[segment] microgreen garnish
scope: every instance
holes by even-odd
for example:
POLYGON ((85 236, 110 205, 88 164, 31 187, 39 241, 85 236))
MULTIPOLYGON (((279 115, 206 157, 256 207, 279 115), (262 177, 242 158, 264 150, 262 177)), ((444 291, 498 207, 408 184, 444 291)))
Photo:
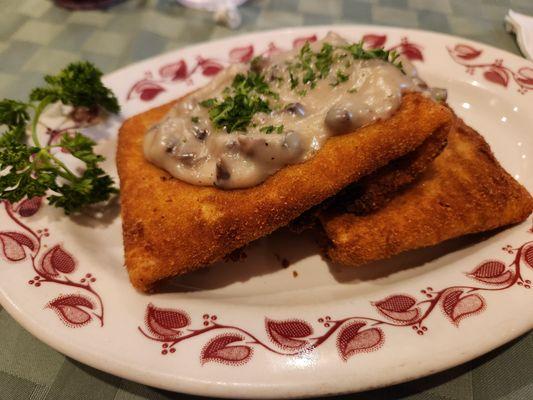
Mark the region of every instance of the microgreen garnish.
POLYGON ((46 85, 32 90, 28 103, 7 99, 0 101, 0 124, 5 129, 0 139, 0 199, 15 202, 28 198, 47 195, 48 203, 64 209, 66 214, 80 210, 84 206, 108 200, 111 194, 118 192, 113 186, 113 180, 97 165, 105 158, 94 153, 95 142, 78 132, 67 131, 63 133, 58 143, 41 144, 37 134, 37 127, 42 113, 49 104, 58 102, 78 108, 85 108, 96 114, 100 108, 116 114, 120 109, 117 99, 109 89, 102 84, 101 79, 102 73, 89 62, 70 63, 60 74, 44 77, 46 85), (56 155, 58 147, 86 164, 84 171, 76 174, 67 167, 56 155), (31 138, 27 137, 26 130, 31 131, 31 138))

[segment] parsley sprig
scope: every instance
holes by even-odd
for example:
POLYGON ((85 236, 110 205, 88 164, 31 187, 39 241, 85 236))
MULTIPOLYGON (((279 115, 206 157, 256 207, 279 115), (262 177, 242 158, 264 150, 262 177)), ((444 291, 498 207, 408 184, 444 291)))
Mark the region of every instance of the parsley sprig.
POLYGON ((265 81, 264 75, 251 71, 246 74, 237 74, 233 80, 232 85, 226 89, 222 99, 216 98, 211 98, 203 101, 199 104, 208 109, 210 119, 216 128, 225 129, 228 134, 234 131, 245 131, 250 124, 254 115, 261 112, 266 113, 271 112, 271 107, 268 98, 278 99, 277 93, 273 92, 265 81))
POLYGON ((60 74, 45 76, 46 85, 35 89, 31 92, 29 102, 24 102, 8 99, 0 100, 0 124, 3 128, 3 133, 0 137, 0 199, 15 202, 28 198, 47 195, 49 203, 64 210, 67 214, 78 211, 84 206, 108 200, 112 194, 117 192, 112 179, 98 165, 105 158, 94 153, 95 142, 79 132, 64 132, 58 143, 41 144, 36 130, 41 116, 48 105, 59 101, 66 105, 94 110, 102 109, 116 114, 120 109, 117 99, 111 91, 101 83, 102 73, 89 62, 70 63, 60 74), (59 148, 85 163, 85 170, 79 176, 69 169, 55 154, 59 148), (30 132, 29 138, 26 131, 30 132))

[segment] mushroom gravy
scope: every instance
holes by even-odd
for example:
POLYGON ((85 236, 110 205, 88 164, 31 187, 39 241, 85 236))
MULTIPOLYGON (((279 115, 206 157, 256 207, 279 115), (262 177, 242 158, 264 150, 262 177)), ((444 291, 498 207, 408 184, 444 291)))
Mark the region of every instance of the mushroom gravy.
POLYGON ((427 85, 417 77, 416 70, 409 62, 381 49, 365 50, 362 43, 352 45, 336 34, 330 33, 324 39, 293 50, 273 55, 269 58, 255 58, 250 64, 235 64, 218 74, 209 84, 178 101, 164 118, 147 131, 144 141, 144 154, 147 159, 179 179, 195 185, 214 186, 225 189, 247 188, 259 184, 286 165, 303 162, 313 156, 330 136, 348 133, 376 121, 389 118, 399 107, 403 93, 407 91, 422 91, 431 95, 427 85))

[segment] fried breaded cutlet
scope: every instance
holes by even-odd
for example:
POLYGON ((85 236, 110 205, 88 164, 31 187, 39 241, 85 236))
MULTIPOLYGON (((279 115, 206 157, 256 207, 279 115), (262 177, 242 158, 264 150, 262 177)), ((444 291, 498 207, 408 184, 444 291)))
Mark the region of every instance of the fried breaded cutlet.
POLYGON ((297 234, 306 230, 315 228, 318 221, 318 215, 322 212, 329 209, 346 211, 357 214, 364 214, 376 210, 384 205, 393 198, 397 191, 409 184, 419 177, 438 155, 442 152, 446 145, 449 127, 445 126, 438 129, 414 150, 399 158, 390 162, 385 166, 349 185, 331 198, 327 199, 322 203, 310 209, 299 216, 288 225, 289 229, 297 234))
POLYGON ((337 209, 341 207, 352 213, 359 214, 366 214, 380 208, 393 198, 397 191, 411 183, 420 176, 433 161, 446 147, 449 130, 447 125, 436 131, 413 151, 389 163, 375 172, 348 186, 333 198, 330 207, 337 209))
POLYGON ((327 255, 335 262, 348 266, 356 266, 372 261, 387 258, 405 251, 433 245, 449 239, 472 233, 486 231, 525 220, 533 211, 533 200, 530 194, 503 169, 495 158, 483 137, 457 117, 449 134, 447 147, 435 160, 418 181, 403 190, 384 207, 367 215, 357 215, 345 212, 327 212, 320 215, 321 224, 329 240, 327 255))
POLYGON ((303 163, 286 166, 259 185, 246 189, 224 190, 213 187, 194 186, 174 178, 144 159, 142 144, 145 131, 165 115, 173 104, 168 104, 138 115, 126 121, 120 129, 117 156, 117 162, 120 179, 122 215, 126 265, 133 285, 140 290, 149 291, 158 280, 178 275, 214 262, 236 249, 285 225, 311 207, 334 195, 344 187, 416 148, 436 130, 450 124, 453 116, 447 108, 417 93, 404 94, 400 108, 390 118, 359 129, 355 132, 330 138, 316 155, 303 163))

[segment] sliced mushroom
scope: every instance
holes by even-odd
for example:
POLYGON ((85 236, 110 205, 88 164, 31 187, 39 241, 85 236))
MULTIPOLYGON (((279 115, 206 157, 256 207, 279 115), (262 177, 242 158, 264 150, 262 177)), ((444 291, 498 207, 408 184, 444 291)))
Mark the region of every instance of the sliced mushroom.
POLYGON ((171 138, 166 138, 162 140, 162 142, 165 148, 165 152, 168 154, 170 154, 174 153, 178 144, 178 143, 175 139, 171 138))
POLYGON ((230 179, 231 175, 224 161, 223 160, 219 160, 216 164, 216 180, 219 181, 224 181, 230 179))
POLYGON ((288 132, 287 132, 283 141, 282 146, 292 152, 296 152, 300 150, 302 146, 302 142, 300 134, 294 131, 290 131, 288 132))
POLYGON ((263 138, 252 137, 241 135, 238 139, 239 146, 242 153, 248 156, 253 156, 258 149, 259 146, 261 145, 265 146, 266 142, 263 138))
POLYGON ((193 129, 193 133, 196 138, 201 141, 205 140, 209 134, 209 130, 208 129, 196 126, 194 126, 193 129))
POLYGON ((284 110, 289 113, 293 115, 297 115, 302 117, 305 116, 305 108, 301 103, 295 102, 296 103, 291 103, 286 106, 284 110))
POLYGON ((332 107, 327 113, 325 119, 325 124, 333 133, 338 134, 342 134, 350 132, 354 129, 354 124, 352 112, 347 109, 342 107, 332 107))
POLYGON ((258 73, 262 72, 266 67, 269 64, 268 59, 262 56, 260 56, 253 58, 250 67, 251 71, 258 73))
POLYGON ((185 164, 183 165, 191 166, 196 161, 197 155, 194 153, 184 153, 177 155, 177 157, 181 163, 185 164))

